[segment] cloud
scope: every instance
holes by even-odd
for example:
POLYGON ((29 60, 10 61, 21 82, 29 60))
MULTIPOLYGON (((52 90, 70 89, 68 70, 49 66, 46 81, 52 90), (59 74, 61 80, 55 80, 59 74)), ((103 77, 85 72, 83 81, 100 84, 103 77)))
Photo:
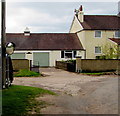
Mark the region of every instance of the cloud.
POLYGON ((69 29, 73 19, 74 13, 74 9, 77 8, 82 4, 84 7, 85 14, 115 14, 117 10, 116 3, 105 3, 99 2, 101 3, 93 2, 95 3, 87 2, 76 2, 56 3, 52 3, 30 2, 16 2, 12 3, 8 2, 7 5, 7 17, 6 22, 7 28, 7 32, 23 32, 26 26, 30 28, 32 32, 69 32, 69 29), (112 4, 112 8, 111 6, 112 4))
MULTIPOLYGON (((84 2, 96 2, 96 0, 88 0, 90 1, 86 0, 56 0, 58 1, 54 0, 20 0, 20 2, 81 2, 79 1, 84 2)), ((118 2, 120 0, 97 0, 97 2, 118 2)), ((10 0, 7 2, 18 2, 18 0, 10 0)))
POLYGON ((56 28, 59 25, 64 25, 65 23, 70 17, 68 14, 68 16, 64 16, 64 15, 61 17, 52 15, 52 14, 40 12, 39 10, 29 9, 31 8, 27 8, 23 7, 25 8, 19 8, 19 9, 15 11, 14 7, 10 12, 9 10, 10 15, 8 15, 7 20, 7 31, 9 32, 13 30, 14 31, 15 29, 18 33, 18 31, 23 31, 23 27, 24 29, 27 25, 27 27, 32 27, 30 28, 34 27, 33 32, 34 30, 37 31, 37 29, 35 29, 35 27, 40 28, 38 29, 42 30, 42 27, 44 31, 47 27, 47 30, 51 31, 51 28, 53 28, 52 30, 56 28))

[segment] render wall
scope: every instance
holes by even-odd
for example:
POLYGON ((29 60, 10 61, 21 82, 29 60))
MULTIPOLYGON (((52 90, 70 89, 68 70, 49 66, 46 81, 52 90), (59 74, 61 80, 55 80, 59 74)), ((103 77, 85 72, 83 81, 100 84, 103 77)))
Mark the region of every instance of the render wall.
POLYGON ((80 23, 76 17, 75 15, 72 23, 71 26, 69 33, 75 33, 83 29, 81 25, 80 24, 80 23))
MULTIPOLYGON (((56 51, 58 50, 55 51, 55 50, 52 51, 15 51, 15 53, 24 53, 25 54, 25 58, 23 59, 27 59, 32 61, 32 64, 34 64, 34 60, 33 53, 36 53, 34 52, 39 53, 49 53, 49 60, 48 58, 49 62, 49 66, 51 67, 55 66, 55 63, 56 61, 69 60, 65 58, 61 58, 61 51, 60 50, 56 51), (32 54, 27 54, 29 52, 32 54)), ((77 57, 79 53, 80 54, 84 54, 84 51, 79 51, 81 52, 77 51, 77 57)), ((19 57, 16 57, 16 59, 19 59, 19 57)), ((77 58, 72 58, 75 59, 77 58)))
POLYGON ((114 31, 102 31, 102 37, 100 38, 95 38, 95 31, 86 31, 85 34, 85 42, 86 54, 86 58, 89 59, 95 59, 97 55, 98 56, 99 56, 103 53, 99 54, 101 53, 95 53, 95 47, 98 46, 102 47, 106 45, 108 45, 112 46, 116 44, 107 38, 112 38, 114 34, 114 31))
POLYGON ((78 36, 80 41, 81 41, 81 42, 83 46, 86 51, 86 59, 95 59, 97 55, 98 56, 99 56, 104 52, 100 53, 95 53, 95 47, 99 46, 103 48, 105 45, 108 45, 112 47, 117 44, 107 38, 112 38, 114 35, 114 31, 102 31, 102 37, 100 38, 95 38, 95 31, 93 30, 94 31, 90 30, 84 30, 82 31, 77 33, 78 36))

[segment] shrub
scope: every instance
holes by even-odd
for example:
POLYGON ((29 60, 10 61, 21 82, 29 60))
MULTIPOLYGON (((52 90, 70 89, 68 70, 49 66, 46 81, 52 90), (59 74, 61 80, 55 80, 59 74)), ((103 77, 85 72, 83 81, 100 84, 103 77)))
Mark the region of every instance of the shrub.
POLYGON ((15 72, 14 77, 36 77, 41 76, 41 74, 36 72, 25 69, 23 69, 19 70, 16 74, 15 72))

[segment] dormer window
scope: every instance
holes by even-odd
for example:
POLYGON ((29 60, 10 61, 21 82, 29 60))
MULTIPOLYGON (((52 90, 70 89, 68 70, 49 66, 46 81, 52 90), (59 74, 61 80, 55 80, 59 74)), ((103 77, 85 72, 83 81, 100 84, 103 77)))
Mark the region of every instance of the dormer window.
POLYGON ((96 30, 95 33, 95 38, 101 38, 102 36, 102 32, 100 30, 96 30))
POLYGON ((115 31, 115 38, 120 38, 120 31, 115 31))

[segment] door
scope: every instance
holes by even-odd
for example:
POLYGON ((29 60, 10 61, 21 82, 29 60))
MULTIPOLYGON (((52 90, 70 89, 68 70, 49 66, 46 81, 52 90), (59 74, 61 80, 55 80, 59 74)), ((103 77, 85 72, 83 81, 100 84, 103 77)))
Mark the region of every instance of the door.
POLYGON ((40 52, 38 53, 33 53, 33 64, 34 66, 38 66, 39 65, 41 67, 48 67, 49 65, 49 53, 47 52, 40 52))
POLYGON ((12 54, 11 58, 14 59, 25 59, 25 53, 16 53, 12 54))

